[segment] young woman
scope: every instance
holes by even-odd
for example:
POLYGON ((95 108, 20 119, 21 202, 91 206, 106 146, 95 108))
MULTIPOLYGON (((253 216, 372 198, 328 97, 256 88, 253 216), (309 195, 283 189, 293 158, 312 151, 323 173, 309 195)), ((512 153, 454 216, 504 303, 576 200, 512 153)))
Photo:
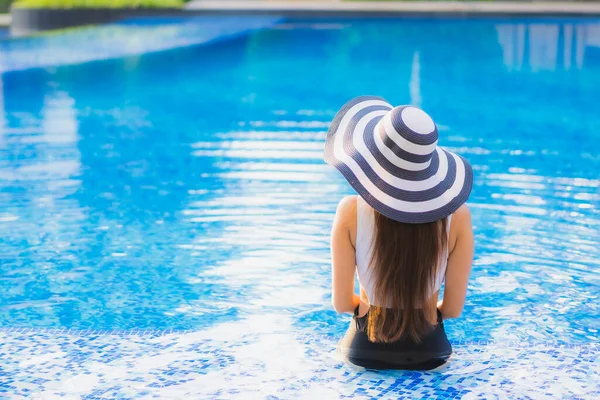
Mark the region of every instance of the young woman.
POLYGON ((438 133, 435 124, 425 112, 413 106, 393 107, 382 98, 363 96, 350 101, 336 115, 329 130, 326 143, 325 160, 338 169, 359 195, 344 198, 339 204, 332 230, 331 242, 332 262, 332 304, 338 313, 354 312, 354 320, 339 345, 339 351, 352 363, 369 368, 432 369, 442 365, 453 352, 444 330, 443 319, 460 317, 464 305, 473 256, 473 237, 470 213, 465 203, 471 191, 473 176, 471 167, 465 159, 437 146, 438 133), (360 285, 360 295, 355 294, 354 281, 356 271, 360 285), (437 298, 444 279, 445 283, 443 301, 437 298))

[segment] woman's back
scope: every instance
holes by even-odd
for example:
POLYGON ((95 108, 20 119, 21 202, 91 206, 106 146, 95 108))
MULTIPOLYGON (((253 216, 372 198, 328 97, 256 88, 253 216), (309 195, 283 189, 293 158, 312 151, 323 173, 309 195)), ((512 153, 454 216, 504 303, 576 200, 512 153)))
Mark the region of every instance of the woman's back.
MULTIPOLYGON (((375 221, 376 210, 372 208, 359 196, 348 196, 341 200, 337 210, 332 233, 332 254, 334 266, 345 263, 352 274, 357 273, 360 285, 360 299, 362 303, 358 312, 359 317, 365 314, 370 306, 384 306, 377 302, 375 289, 376 285, 373 266, 374 241, 376 232, 375 221)), ((464 304, 473 255, 473 236, 470 211, 464 203, 455 213, 448 216, 446 227, 447 237, 446 246, 430 289, 428 303, 436 304, 444 319, 457 318, 461 314, 464 304), (439 290, 445 281, 444 300, 438 302, 439 290)), ((426 318, 433 324, 436 320, 436 311, 434 308, 426 318)), ((342 286, 341 281, 336 285, 335 276, 342 277, 334 272, 333 288, 342 286)), ((335 307, 336 291, 332 293, 335 307)), ((341 313, 344 305, 339 306, 341 313)), ((401 242, 396 246, 403 246, 401 242)))
MULTIPOLYGON (((376 211, 371 207, 359 196, 355 196, 352 201, 356 201, 356 232, 354 238, 356 257, 356 266, 360 284, 364 290, 369 304, 373 306, 381 306, 388 307, 390 304, 379 304, 375 297, 375 280, 373 264, 373 258, 374 244, 376 232, 375 221, 375 215, 376 211)), ((440 258, 436 270, 435 278, 430 284, 429 297, 435 295, 441 288, 446 270, 448 255, 448 249, 446 245, 440 258)), ((446 219, 446 230, 445 234, 448 240, 451 224, 452 214, 446 219)), ((406 243, 397 243, 396 246, 406 246, 406 243)))
POLYGON ((463 309, 473 253, 473 238, 469 211, 465 203, 469 196, 473 181, 472 167, 464 158, 438 146, 438 132, 435 123, 425 112, 411 105, 393 107, 384 99, 373 96, 361 96, 346 103, 335 116, 328 131, 325 147, 325 161, 336 168, 359 195, 345 198, 339 204, 332 230, 331 242, 332 262, 332 304, 339 313, 354 311, 356 324, 348 332, 343 342, 350 358, 370 361, 405 367, 418 359, 421 366, 431 366, 449 356, 451 349, 443 328, 442 319, 457 317, 463 309), (354 282, 357 269, 361 285, 360 296, 355 294, 354 282), (444 300, 436 304, 440 286, 445 279, 444 300), (433 364, 421 361, 434 360, 433 364))
MULTIPOLYGON (((473 241, 469 209, 465 204, 449 217, 445 230, 447 244, 432 280, 423 311, 428 310, 424 316, 431 328, 416 341, 404 334, 405 339, 384 343, 376 343, 371 340, 374 335, 369 333, 369 318, 376 316, 381 317, 381 310, 385 310, 389 304, 377 300, 377 277, 373 263, 374 242, 376 233, 376 212, 359 196, 348 196, 341 201, 338 207, 332 233, 332 254, 334 266, 332 299, 335 308, 340 312, 350 311, 351 305, 342 303, 341 299, 348 298, 349 282, 357 272, 360 285, 359 306, 354 309, 354 321, 339 345, 342 352, 353 363, 372 368, 393 368, 430 369, 442 364, 452 351, 444 330, 442 320, 459 317, 464 305, 473 252, 473 241), (445 280, 444 301, 438 301, 439 290, 445 280), (348 260, 352 260, 352 267, 348 260)), ((391 329, 391 335, 399 328, 400 323, 391 329)), ((402 265, 391 265, 390 268, 402 268, 402 265)), ((391 312, 398 311, 388 309, 388 319, 391 312)))

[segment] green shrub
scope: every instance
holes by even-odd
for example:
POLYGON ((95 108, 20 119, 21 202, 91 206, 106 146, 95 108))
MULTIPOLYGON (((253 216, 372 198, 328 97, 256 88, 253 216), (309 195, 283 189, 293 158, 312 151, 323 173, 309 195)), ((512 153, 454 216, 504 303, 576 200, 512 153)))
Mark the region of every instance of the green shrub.
POLYGON ((7 13, 10 7, 10 5, 12 2, 12 0, 0 0, 0 13, 7 13))
POLYGON ((142 8, 181 8, 184 4, 184 0, 16 0, 13 6, 23 8, 142 8))

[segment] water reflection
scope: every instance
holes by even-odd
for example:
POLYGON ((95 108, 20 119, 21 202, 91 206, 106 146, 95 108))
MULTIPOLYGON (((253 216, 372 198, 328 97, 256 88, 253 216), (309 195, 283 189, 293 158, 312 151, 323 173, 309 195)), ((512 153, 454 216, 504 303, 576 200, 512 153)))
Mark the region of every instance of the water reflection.
POLYGON ((2 146, 4 142, 4 133, 6 122, 5 114, 4 109, 4 92, 2 75, 0 73, 0 146, 2 146))
MULTIPOLYGON (((52 31, 46 33, 13 30, 12 35, 26 37, 10 40, 0 40, 0 50, 5 56, 0 59, 0 72, 17 71, 33 68, 57 66, 138 55, 207 43, 223 37, 233 36, 264 27, 271 26, 279 21, 279 16, 235 16, 225 17, 203 16, 189 16, 187 17, 153 18, 135 18, 104 25, 52 31)), ((133 56, 126 68, 135 68, 136 60, 133 56)), ((0 39, 4 36, 0 28, 0 39)))
POLYGON ((119 328, 205 328, 242 327, 260 318, 294 337, 304 334, 339 336, 347 321, 334 315, 329 304, 329 229, 337 200, 351 191, 337 173, 321 162, 326 128, 337 107, 356 94, 380 94, 395 103, 419 103, 438 120, 443 145, 468 157, 477 173, 471 204, 477 239, 477 256, 465 317, 447 325, 454 340, 515 339, 525 341, 597 341, 598 307, 595 297, 598 280, 599 168, 596 146, 600 124, 595 107, 600 61, 596 56, 596 25, 591 22, 514 23, 485 20, 344 21, 315 28, 305 21, 288 21, 284 29, 268 29, 211 46, 191 47, 173 52, 52 69, 4 73, 0 122, 0 251, 1 325, 119 328))
POLYGON ((572 68, 583 69, 586 54, 586 50, 598 52, 600 47, 600 24, 593 22, 588 24, 568 23, 496 24, 498 40, 502 47, 504 63, 509 70, 519 70, 525 66, 529 67, 533 71, 540 71, 544 70, 551 71, 560 68, 568 71, 572 68))

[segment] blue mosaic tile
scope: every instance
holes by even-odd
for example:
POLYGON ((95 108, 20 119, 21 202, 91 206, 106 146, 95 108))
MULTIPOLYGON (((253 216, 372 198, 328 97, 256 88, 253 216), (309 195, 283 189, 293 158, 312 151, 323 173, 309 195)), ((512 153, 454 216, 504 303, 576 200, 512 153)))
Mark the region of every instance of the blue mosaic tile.
POLYGON ((159 332, 155 331, 124 334, 120 332, 0 329, 0 355, 3 361, 0 371, 0 393, 11 398, 53 398, 64 396, 86 399, 127 398, 215 398, 254 397, 274 399, 311 398, 394 399, 398 398, 493 399, 513 398, 534 399, 557 397, 591 399, 600 397, 600 345, 538 344, 479 342, 475 343, 461 342, 454 344, 455 354, 447 365, 433 371, 370 371, 341 362, 335 355, 335 339, 323 336, 246 330, 245 334, 229 333, 223 336, 222 331, 159 332))

